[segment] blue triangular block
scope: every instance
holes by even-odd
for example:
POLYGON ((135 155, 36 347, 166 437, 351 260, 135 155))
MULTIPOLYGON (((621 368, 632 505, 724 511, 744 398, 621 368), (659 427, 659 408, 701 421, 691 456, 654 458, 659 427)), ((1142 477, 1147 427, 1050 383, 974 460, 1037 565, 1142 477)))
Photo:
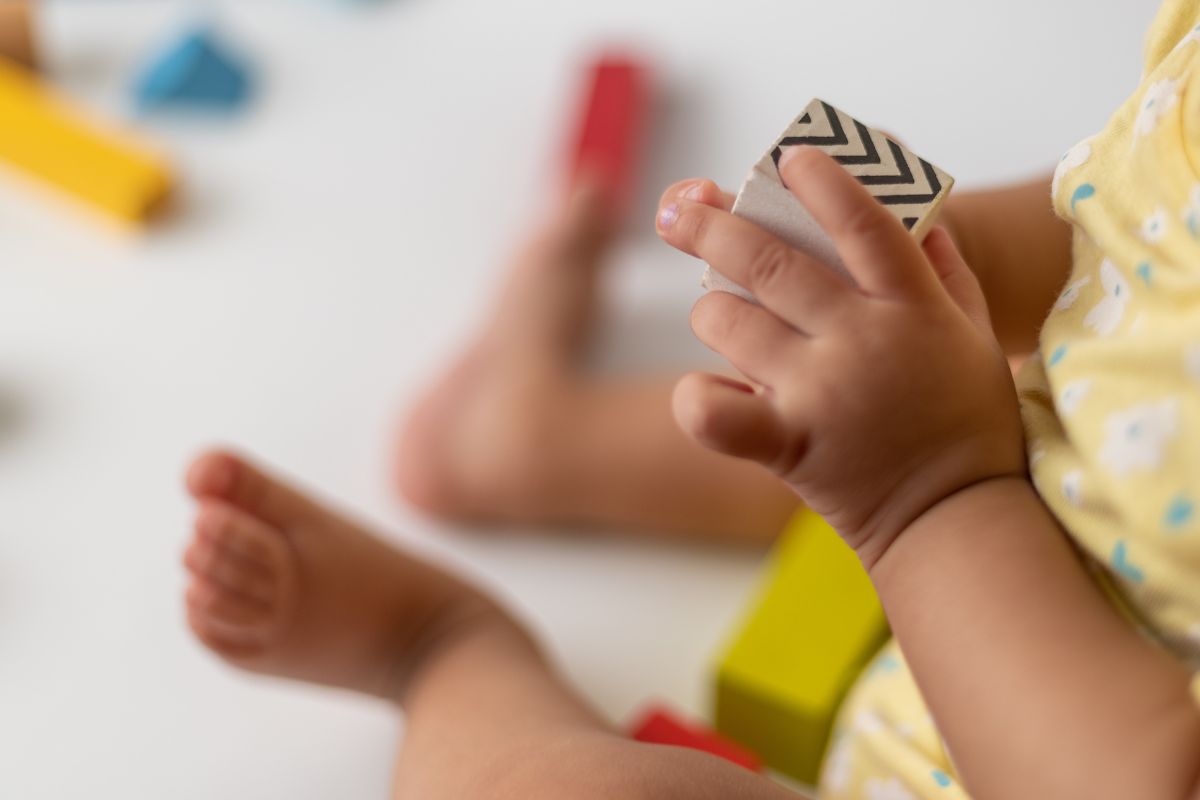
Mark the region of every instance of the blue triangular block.
POLYGON ((250 76, 245 65, 216 41, 208 29, 200 29, 187 34, 160 56, 149 64, 137 81, 135 91, 137 106, 144 111, 165 108, 193 108, 232 111, 241 106, 250 95, 250 76))

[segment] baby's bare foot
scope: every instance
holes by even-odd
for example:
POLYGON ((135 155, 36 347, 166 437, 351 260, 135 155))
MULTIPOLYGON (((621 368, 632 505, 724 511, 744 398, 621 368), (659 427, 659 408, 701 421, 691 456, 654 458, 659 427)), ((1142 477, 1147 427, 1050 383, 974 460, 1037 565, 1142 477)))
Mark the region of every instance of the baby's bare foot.
POLYGON ((399 490, 413 504, 438 516, 481 521, 536 520, 543 494, 551 490, 554 466, 547 455, 562 425, 571 423, 561 418, 579 384, 578 369, 598 306, 598 275, 610 236, 609 219, 600 193, 584 188, 577 191, 569 206, 516 257, 494 314, 456 365, 417 403, 402 431, 396 459, 396 479, 399 490))
POLYGON ((202 643, 234 665, 252 671, 345 688, 399 701, 405 678, 421 657, 464 621, 500 613, 480 595, 452 577, 407 556, 231 454, 216 452, 198 457, 187 474, 187 488, 198 504, 194 535, 183 558, 191 579, 185 596, 189 626, 202 643))

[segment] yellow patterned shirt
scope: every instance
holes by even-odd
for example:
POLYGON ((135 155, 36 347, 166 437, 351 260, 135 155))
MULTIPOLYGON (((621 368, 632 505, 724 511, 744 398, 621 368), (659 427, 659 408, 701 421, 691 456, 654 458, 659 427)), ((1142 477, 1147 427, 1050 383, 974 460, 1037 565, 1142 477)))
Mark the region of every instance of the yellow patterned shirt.
POLYGON ((1074 271, 1043 326, 1039 358, 1031 359, 1019 381, 1033 479, 1040 494, 1095 569, 1096 576, 1126 612, 1178 656, 1200 669, 1200 100, 1200 0, 1168 0, 1150 30, 1142 85, 1099 133, 1069 149, 1056 170, 1052 193, 1057 213, 1074 225, 1074 271))

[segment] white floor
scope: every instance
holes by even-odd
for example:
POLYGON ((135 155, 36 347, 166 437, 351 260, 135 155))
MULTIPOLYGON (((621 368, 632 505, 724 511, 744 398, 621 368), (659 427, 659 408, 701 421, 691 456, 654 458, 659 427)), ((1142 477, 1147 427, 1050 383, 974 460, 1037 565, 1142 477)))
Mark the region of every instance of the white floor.
MULTIPOLYGON (((185 205, 177 221, 138 240, 122 240, 0 175, 0 795, 4 800, 384 797, 400 724, 388 709, 347 696, 249 679, 228 671, 192 643, 181 626, 179 556, 190 514, 178 482, 186 458, 206 442, 233 442, 273 463, 395 537, 468 568, 511 600, 548 639, 583 692, 618 719, 654 695, 698 713, 707 708, 707 666, 754 580, 757 555, 709 548, 677 548, 599 537, 472 536, 420 519, 389 495, 384 468, 396 412, 457 348, 488 305, 501 260, 551 180, 581 61, 600 42, 633 40, 659 59, 664 98, 638 217, 613 280, 618 307, 600 360, 616 370, 711 362, 685 328, 701 268, 654 241, 651 208, 660 187, 679 177, 708 174, 733 188, 791 115, 815 94, 898 134, 969 187, 1048 169, 1061 151, 1099 126, 1136 83, 1148 4, 1075 0, 810 2, 806 0, 538 2, 531 0, 401 0, 353 3, 227 1, 217 16, 258 66, 262 92, 250 114, 228 123, 153 122, 143 129, 171 152, 185 177, 185 205)), ((127 118, 129 71, 190 15, 191 3, 50 0, 45 41, 57 81, 74 96, 110 115, 127 118)))

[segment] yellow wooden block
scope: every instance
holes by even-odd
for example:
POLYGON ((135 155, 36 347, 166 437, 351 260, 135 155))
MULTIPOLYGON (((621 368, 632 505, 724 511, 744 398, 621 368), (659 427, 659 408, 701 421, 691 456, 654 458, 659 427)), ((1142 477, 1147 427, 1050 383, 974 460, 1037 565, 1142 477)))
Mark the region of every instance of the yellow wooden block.
POLYGON ((858 559, 830 526, 814 513, 804 511, 793 519, 771 556, 762 587, 743 624, 724 653, 717 670, 715 721, 718 730, 758 754, 771 768, 813 786, 837 710, 851 684, 886 639, 889 629, 870 580, 858 559))
POLYGON ((163 206, 171 190, 172 178, 167 164, 159 155, 127 134, 102 126, 74 108, 29 71, 13 62, 0 57, 0 160, 124 222, 133 223, 142 222, 163 206))

